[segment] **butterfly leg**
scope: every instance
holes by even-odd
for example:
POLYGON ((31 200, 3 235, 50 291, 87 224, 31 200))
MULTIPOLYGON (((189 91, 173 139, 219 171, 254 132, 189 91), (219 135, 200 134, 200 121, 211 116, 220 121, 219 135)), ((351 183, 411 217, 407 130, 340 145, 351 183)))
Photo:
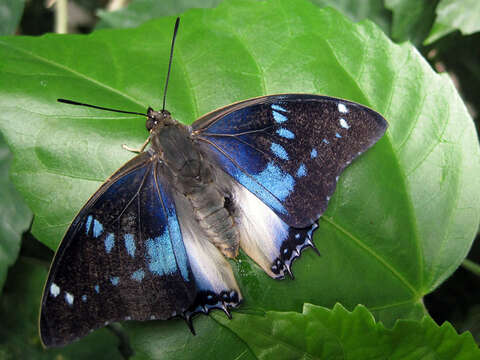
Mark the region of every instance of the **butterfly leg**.
POLYGON ((185 314, 182 316, 186 323, 188 327, 192 334, 193 335, 195 336, 196 334, 195 330, 193 326, 192 319, 192 314, 185 314))
POLYGON ((143 152, 150 141, 150 137, 148 137, 144 143, 142 145, 140 149, 136 149, 128 146, 124 144, 122 144, 122 148, 123 148, 128 151, 136 153, 140 153, 143 152))

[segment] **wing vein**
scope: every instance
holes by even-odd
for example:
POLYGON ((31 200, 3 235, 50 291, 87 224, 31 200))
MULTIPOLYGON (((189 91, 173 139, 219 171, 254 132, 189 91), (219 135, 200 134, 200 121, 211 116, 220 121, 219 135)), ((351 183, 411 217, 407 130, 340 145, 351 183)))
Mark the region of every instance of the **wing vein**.
POLYGON ((271 128, 275 127, 273 125, 260 129, 255 129, 250 131, 246 131, 238 133, 233 134, 229 134, 209 133, 202 133, 203 136, 222 137, 234 137, 251 134, 263 132, 265 132, 271 128))
MULTIPOLYGON (((148 169, 143 177, 142 181, 138 188, 136 192, 129 201, 124 207, 121 212, 114 221, 118 221, 123 215, 126 210, 138 196, 144 184, 146 179, 149 172, 149 169, 148 169)), ((151 168, 151 165, 149 165, 149 168, 151 168)))
POLYGON ((216 143, 210 141, 210 140, 199 137, 199 140, 203 141, 209 144, 215 148, 220 152, 248 177, 260 186, 274 198, 281 203, 280 199, 276 196, 269 190, 256 180, 247 172, 231 157, 221 148, 215 144, 216 143))

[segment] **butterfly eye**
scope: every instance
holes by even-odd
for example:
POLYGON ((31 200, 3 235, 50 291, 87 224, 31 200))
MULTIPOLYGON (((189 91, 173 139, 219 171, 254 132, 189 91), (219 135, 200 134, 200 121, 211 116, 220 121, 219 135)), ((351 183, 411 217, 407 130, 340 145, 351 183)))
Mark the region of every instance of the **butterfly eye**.
POLYGON ((146 127, 148 131, 152 130, 157 123, 157 121, 152 118, 148 118, 148 120, 146 122, 146 127))
POLYGON ((166 110, 163 110, 160 112, 163 117, 163 119, 166 119, 171 117, 171 113, 170 112, 166 110))

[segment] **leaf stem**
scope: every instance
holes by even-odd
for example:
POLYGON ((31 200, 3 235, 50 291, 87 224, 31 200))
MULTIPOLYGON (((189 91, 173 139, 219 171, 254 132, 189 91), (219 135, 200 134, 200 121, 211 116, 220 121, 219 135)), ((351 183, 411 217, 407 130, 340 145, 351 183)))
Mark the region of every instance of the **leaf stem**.
POLYGON ((55 32, 61 34, 66 34, 67 32, 68 18, 68 9, 67 0, 58 0, 56 1, 55 10, 55 32))
POLYGON ((112 323, 107 326, 107 330, 108 329, 118 337, 119 341, 119 351, 124 359, 129 359, 134 353, 133 349, 131 348, 130 341, 128 335, 128 334, 122 326, 118 323, 112 323))
POLYGON ((480 265, 470 260, 466 259, 465 258, 461 265, 467 270, 480 277, 480 265))

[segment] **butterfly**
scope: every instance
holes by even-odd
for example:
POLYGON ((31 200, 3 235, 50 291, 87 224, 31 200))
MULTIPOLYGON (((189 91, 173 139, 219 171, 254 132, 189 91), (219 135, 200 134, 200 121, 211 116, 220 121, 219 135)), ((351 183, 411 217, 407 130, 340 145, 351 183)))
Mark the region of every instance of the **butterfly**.
MULTIPOLYGON (((263 96, 238 102, 208 113, 189 126, 175 120, 165 108, 166 82, 162 111, 148 110, 145 115, 149 137, 136 156, 111 175, 86 203, 70 225, 55 255, 46 283, 41 305, 40 333, 43 344, 47 347, 64 345, 114 321, 184 318, 193 332, 191 317, 198 313, 208 313, 213 309, 223 310, 230 318, 230 309, 238 306, 243 299, 228 259, 236 258, 241 248, 267 274, 274 279, 292 276, 291 265, 307 247, 315 248, 312 239, 319 218, 326 209, 342 171, 358 156, 371 147, 384 135, 388 125, 380 114, 360 104, 331 97, 307 94, 283 94, 263 96)), ((64 100, 58 99, 63 102, 117 112, 134 113, 64 100)), ((167 79, 170 72, 174 43, 179 22, 177 18, 173 37, 167 79)))

